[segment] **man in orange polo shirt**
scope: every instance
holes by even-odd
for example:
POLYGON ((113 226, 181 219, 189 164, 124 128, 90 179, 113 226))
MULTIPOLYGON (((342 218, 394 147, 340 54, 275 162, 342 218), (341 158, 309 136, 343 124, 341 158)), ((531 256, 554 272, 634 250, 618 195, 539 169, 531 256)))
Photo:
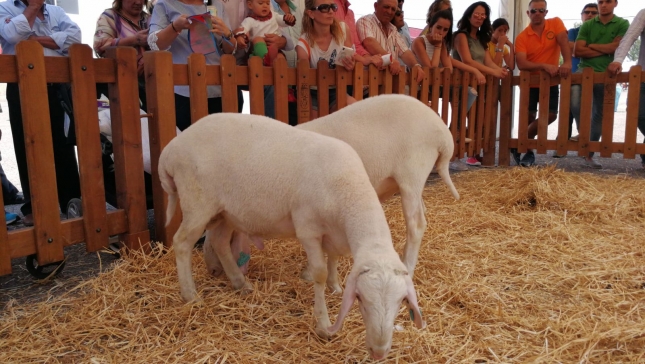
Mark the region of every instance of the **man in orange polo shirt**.
MULTIPOLYGON (((568 44, 567 30, 560 18, 545 19, 548 12, 546 0, 530 0, 527 14, 531 21, 529 26, 516 37, 515 48, 517 65, 520 70, 529 71, 538 75, 542 69, 553 77, 558 76, 565 78, 569 77, 571 70, 571 51, 568 44), (564 61, 562 65, 558 65, 561 54, 564 61)), ((535 87, 530 89, 528 137, 530 139, 537 137, 538 122, 536 118, 539 99, 539 88, 535 87)), ((548 124, 551 124, 557 117, 559 98, 559 89, 557 85, 550 88, 548 124)), ((533 165, 535 161, 534 151, 530 150, 520 160, 520 155, 516 150, 512 150, 512 155, 517 164, 527 167, 533 165)))

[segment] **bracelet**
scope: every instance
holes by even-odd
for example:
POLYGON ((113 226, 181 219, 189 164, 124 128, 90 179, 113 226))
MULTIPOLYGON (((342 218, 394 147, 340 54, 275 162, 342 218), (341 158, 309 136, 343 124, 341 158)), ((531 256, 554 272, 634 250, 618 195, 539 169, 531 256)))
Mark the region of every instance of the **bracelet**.
POLYGON ((423 66, 421 64, 417 63, 412 67, 418 67, 423 68, 423 66))
POLYGON ((499 53, 504 51, 504 50, 499 48, 495 48, 495 52, 499 53))
POLYGON ((174 21, 172 21, 171 24, 172 29, 179 35, 180 33, 181 32, 177 30, 174 26, 174 21))

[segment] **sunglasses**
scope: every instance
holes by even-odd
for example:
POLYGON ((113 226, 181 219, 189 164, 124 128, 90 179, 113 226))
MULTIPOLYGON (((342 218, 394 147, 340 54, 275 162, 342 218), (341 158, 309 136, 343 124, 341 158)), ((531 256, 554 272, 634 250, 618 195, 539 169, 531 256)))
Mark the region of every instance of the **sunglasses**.
POLYGON ((594 11, 586 10, 582 12, 583 14, 590 15, 597 15, 598 13, 598 11, 594 11))
POLYGON ((402 15, 403 13, 404 15, 404 11, 397 11, 395 12, 395 16, 397 16, 397 17, 402 15))
POLYGON ((530 13, 533 14, 537 13, 538 12, 542 14, 546 13, 547 10, 545 9, 530 9, 530 13))
POLYGON ((309 10, 315 11, 319 11, 322 13, 329 13, 330 11, 335 12, 338 10, 338 6, 335 4, 322 4, 320 5, 312 8, 309 10))

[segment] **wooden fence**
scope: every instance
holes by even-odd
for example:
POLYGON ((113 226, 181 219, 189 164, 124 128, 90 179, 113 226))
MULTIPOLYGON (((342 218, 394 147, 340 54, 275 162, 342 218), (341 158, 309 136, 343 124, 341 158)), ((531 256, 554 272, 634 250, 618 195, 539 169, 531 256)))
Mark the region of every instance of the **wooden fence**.
MULTIPOLYGON (((602 157, 612 153, 623 153, 626 158, 634 158, 636 153, 645 153, 645 145, 635 143, 640 82, 645 78, 639 67, 613 78, 587 71, 564 80, 525 73, 500 81, 488 76, 486 84, 479 86, 470 74, 437 69, 424 70, 426 75, 419 86, 415 82, 418 70, 395 76, 372 67, 366 70, 359 66, 351 73, 342 68, 330 71, 323 61, 316 71, 304 60, 295 68, 288 68, 285 59, 278 59, 272 68, 263 67, 259 57, 250 58, 249 66, 236 66, 233 56, 223 56, 220 66, 206 66, 203 55, 193 54, 186 65, 173 64, 169 52, 147 52, 144 56, 152 169, 156 240, 169 245, 181 219, 179 212, 165 227, 167 197, 161 188, 157 173, 158 159, 162 149, 175 135, 174 85, 190 85, 191 119, 193 123, 207 115, 207 85, 222 85, 223 112, 238 112, 237 86, 249 86, 250 110, 252 114, 264 114, 264 86, 275 86, 276 119, 288 123, 288 87, 296 87, 299 124, 310 120, 310 87, 318 86, 319 116, 329 114, 329 86, 336 86, 338 108, 346 107, 346 86, 352 85, 355 99, 362 100, 364 88, 369 96, 385 93, 408 94, 432 106, 449 126, 456 144, 455 156, 483 154, 483 165, 494 165, 496 161, 496 133, 498 114, 500 119, 499 165, 509 165, 509 148, 536 148, 539 154, 554 149, 560 153, 577 150, 581 156, 590 151, 600 151, 602 157), (606 87, 603 135, 612 135, 613 121, 613 103, 616 81, 630 83, 625 141, 615 144, 609 137, 601 142, 589 142, 591 103, 583 106, 580 138, 578 142, 567 140, 568 117, 559 119, 560 139, 547 140, 547 113, 541 111, 537 140, 528 140, 526 134, 528 116, 527 105, 529 85, 539 85, 541 105, 547 105, 549 85, 561 83, 560 113, 568 116, 570 84, 581 83, 583 100, 590 100, 592 83, 604 83, 606 87), (511 139, 514 85, 520 87, 520 106, 519 139, 511 139), (466 102, 452 102, 448 100, 466 100, 469 86, 476 89, 479 96, 470 111, 466 112, 466 102)), ((107 59, 93 59, 91 49, 85 45, 72 45, 69 58, 44 57, 41 45, 28 40, 17 45, 16 56, 0 56, 0 82, 19 83, 21 98, 47 98, 47 83, 72 83, 84 217, 60 221, 55 183, 38 181, 55 181, 47 104, 37 109, 23 108, 23 113, 35 227, 9 231, 4 224, 0 228, 0 275, 11 273, 11 259, 36 254, 40 265, 62 261, 64 246, 85 242, 89 252, 108 245, 109 236, 118 235, 128 248, 145 247, 150 239, 147 222, 138 98, 136 53, 133 48, 121 47, 109 49, 107 59), (117 211, 106 211, 103 183, 95 83, 108 83, 113 136, 118 203, 117 211)))

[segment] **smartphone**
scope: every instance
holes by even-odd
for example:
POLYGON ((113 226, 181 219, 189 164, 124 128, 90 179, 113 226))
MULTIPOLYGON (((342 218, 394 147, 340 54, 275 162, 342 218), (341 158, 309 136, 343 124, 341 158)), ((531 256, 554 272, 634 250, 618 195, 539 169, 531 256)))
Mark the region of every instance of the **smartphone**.
POLYGON ((335 64, 340 65, 342 61, 343 58, 349 57, 351 58, 355 54, 355 50, 351 47, 349 47, 343 46, 337 58, 336 59, 335 64))

